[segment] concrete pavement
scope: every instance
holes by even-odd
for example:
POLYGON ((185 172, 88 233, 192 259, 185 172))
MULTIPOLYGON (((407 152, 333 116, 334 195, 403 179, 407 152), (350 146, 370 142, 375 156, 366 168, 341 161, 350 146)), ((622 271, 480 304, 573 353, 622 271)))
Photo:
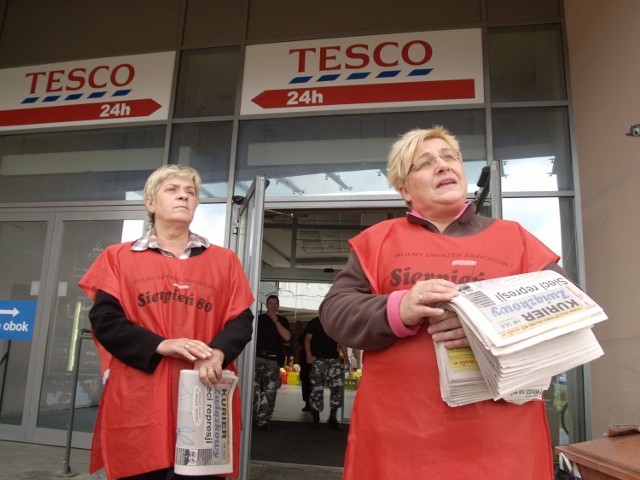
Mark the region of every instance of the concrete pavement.
MULTIPOLYGON (((72 449, 69 462, 71 469, 69 474, 64 473, 65 448, 61 447, 4 441, 0 441, 0 480, 49 480, 69 478, 75 480, 106 480, 105 472, 101 471, 89 476, 88 470, 89 460, 89 451, 81 449, 72 449)), ((342 476, 342 468, 309 466, 305 465, 262 462, 252 462, 249 473, 249 480, 340 480, 342 476)))

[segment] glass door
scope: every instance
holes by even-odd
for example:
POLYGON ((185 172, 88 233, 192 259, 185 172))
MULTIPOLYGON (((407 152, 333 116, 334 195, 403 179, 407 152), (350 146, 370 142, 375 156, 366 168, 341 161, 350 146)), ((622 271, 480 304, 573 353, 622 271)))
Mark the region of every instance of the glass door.
MULTIPOLYGON (((258 296, 260 280, 260 270, 263 232, 265 191, 268 184, 266 177, 258 174, 247 193, 244 197, 234 197, 234 205, 232 217, 232 233, 230 241, 230 248, 236 252, 243 266, 255 298, 252 310, 256 318, 258 313, 258 296)), ((244 427, 242 431, 240 455, 240 480, 247 480, 249 476, 252 410, 252 398, 255 352, 255 334, 238 359, 239 379, 239 386, 242 400, 241 408, 244 427)), ((254 333, 256 328, 254 323, 254 333)))
POLYGON ((74 415, 74 445, 87 446, 89 436, 93 431, 98 403, 102 390, 99 356, 93 343, 88 335, 82 336, 82 332, 90 329, 88 313, 93 303, 78 286, 78 282, 99 254, 109 245, 139 238, 143 232, 146 213, 142 212, 60 213, 56 215, 50 269, 44 292, 50 300, 46 336, 44 332, 39 382, 39 395, 34 395, 35 427, 34 435, 40 441, 57 442, 62 432, 66 434, 70 418, 71 408, 75 408, 74 415), (78 378, 75 395, 73 399, 75 373, 73 369, 77 358, 78 378))
MULTIPOLYGON (((98 255, 109 245, 139 238, 143 233, 147 215, 142 207, 123 207, 116 211, 90 207, 73 211, 0 213, 0 262, 3 274, 0 280, 0 439, 59 445, 65 445, 74 407, 72 446, 87 449, 91 442, 97 408, 103 385, 97 351, 86 330, 90 328, 88 312, 93 303, 76 285, 98 255), (75 383, 74 359, 78 360, 77 379, 75 383)), ((227 204, 207 204, 199 206, 192 226, 196 232, 208 236, 215 244, 222 244, 227 204)), ((255 207, 255 203, 246 203, 244 216, 255 207)), ((256 227, 241 226, 244 233, 253 232, 256 227)))
POLYGON ((18 440, 24 438, 25 427, 30 412, 25 408, 29 389, 27 380, 31 368, 38 336, 38 332, 41 328, 42 305, 39 287, 46 258, 44 254, 49 232, 49 223, 46 216, 23 214, 17 215, 7 214, 0 217, 0 263, 3 273, 0 277, 0 432, 2 436, 18 440))
POLYGON ((146 214, 138 208, 130 211, 107 212, 101 211, 0 214, 0 262, 4 274, 0 280, 0 439, 64 445, 66 439, 72 405, 75 409, 73 446, 89 447, 102 384, 98 356, 92 341, 77 341, 83 329, 90 328, 87 314, 92 302, 77 286, 78 281, 99 253, 108 245, 137 238, 142 235, 146 214), (73 400, 74 361, 77 357, 79 363, 77 390, 73 400))

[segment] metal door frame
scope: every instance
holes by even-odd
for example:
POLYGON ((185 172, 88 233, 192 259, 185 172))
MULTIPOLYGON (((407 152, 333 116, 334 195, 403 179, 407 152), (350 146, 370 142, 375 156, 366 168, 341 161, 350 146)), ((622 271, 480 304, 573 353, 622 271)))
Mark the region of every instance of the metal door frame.
POLYGON ((241 438, 239 466, 239 480, 247 480, 249 476, 250 461, 251 427, 253 396, 253 385, 255 353, 255 336, 259 303, 259 294, 264 215, 265 194, 268 182, 265 176, 260 174, 255 177, 254 181, 244 197, 234 197, 232 216, 232 229, 229 241, 230 248, 237 253, 244 267, 254 298, 251 308, 254 315, 254 334, 242 353, 238 358, 239 381, 238 385, 241 393, 241 413, 245 427, 242 429, 241 438), (246 239, 242 237, 246 228, 250 231, 246 239))

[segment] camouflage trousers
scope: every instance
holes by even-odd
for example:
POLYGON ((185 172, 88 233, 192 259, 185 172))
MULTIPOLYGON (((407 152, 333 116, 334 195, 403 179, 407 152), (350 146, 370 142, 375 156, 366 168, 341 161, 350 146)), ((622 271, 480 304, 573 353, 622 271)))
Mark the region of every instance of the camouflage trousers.
POLYGON ((277 391, 282 383, 279 371, 279 366, 277 361, 257 357, 255 361, 255 366, 253 396, 253 405, 254 421, 260 426, 265 424, 271 420, 275 406, 277 391))
POLYGON ((342 407, 344 378, 342 365, 339 358, 315 358, 310 371, 309 376, 311 387, 311 391, 309 401, 314 410, 321 412, 324 408, 324 392, 325 384, 328 381, 330 392, 330 407, 332 411, 342 407))

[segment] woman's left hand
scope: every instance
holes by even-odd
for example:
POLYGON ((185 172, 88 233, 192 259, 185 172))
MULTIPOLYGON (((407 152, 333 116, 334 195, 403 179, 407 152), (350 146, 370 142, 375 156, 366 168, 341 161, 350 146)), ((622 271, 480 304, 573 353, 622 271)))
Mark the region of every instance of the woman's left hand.
POLYGON ((205 359, 199 359, 194 362, 194 370, 198 371, 200 379, 205 386, 212 387, 219 382, 222 377, 222 364, 224 360, 224 354, 221 350, 214 348, 211 356, 205 359))
POLYGON ((428 331, 432 336, 433 340, 444 343, 445 348, 450 349, 454 348, 469 347, 469 342, 461 325, 461 323, 456 313, 445 309, 441 315, 433 315, 429 316, 429 324, 428 331))
POLYGON ((162 355, 194 362, 199 359, 206 359, 210 357, 212 353, 212 349, 205 343, 199 340, 182 337, 183 338, 166 339, 159 343, 156 349, 156 353, 162 355))

